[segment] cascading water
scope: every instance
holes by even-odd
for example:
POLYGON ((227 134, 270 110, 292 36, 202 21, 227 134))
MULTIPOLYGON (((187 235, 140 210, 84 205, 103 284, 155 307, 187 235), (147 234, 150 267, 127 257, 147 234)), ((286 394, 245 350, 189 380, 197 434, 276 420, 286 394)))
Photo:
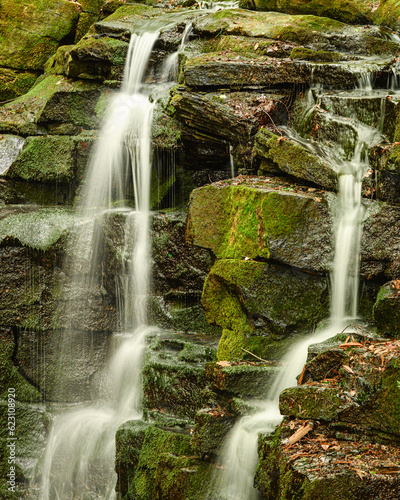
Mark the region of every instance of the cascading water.
MULTIPOLYGON (((360 247, 362 229, 363 209, 361 189, 363 175, 368 168, 367 145, 377 144, 381 138, 379 129, 384 120, 382 116, 378 124, 378 129, 357 123, 352 159, 339 159, 346 155, 342 150, 334 148, 322 151, 324 157, 335 163, 338 175, 338 200, 335 212, 335 254, 331 280, 332 284, 331 299, 331 312, 328 324, 312 335, 305 337, 290 350, 283 360, 283 365, 269 390, 261 411, 251 416, 247 416, 239 420, 228 436, 221 459, 223 473, 216 476, 209 499, 218 498, 222 500, 255 500, 261 497, 260 492, 253 487, 254 474, 258 459, 257 452, 258 434, 272 432, 282 419, 279 410, 279 395, 285 388, 296 385, 296 379, 306 360, 308 348, 311 344, 322 342, 340 332, 357 318, 360 247)), ((370 75, 363 76, 358 85, 364 94, 372 90, 370 75)), ((309 115, 316 103, 311 90, 305 100, 306 106, 303 116, 309 115)), ((304 146, 306 142, 294 133, 287 131, 292 138, 297 138, 304 146)), ((310 149, 316 151, 315 145, 309 145, 310 149)), ((320 89, 313 89, 317 95, 320 89)), ((381 105, 381 113, 386 109, 381 105)))
MULTIPOLYGON (((85 405, 62 413, 55 419, 49 438, 43 462, 41 498, 45 499, 62 498, 114 498, 115 474, 113 470, 116 430, 124 421, 141 418, 141 368, 146 336, 153 330, 146 326, 147 293, 149 278, 149 203, 151 160, 150 131, 154 105, 145 93, 141 92, 141 85, 153 46, 158 36, 158 32, 132 36, 121 90, 112 101, 86 178, 81 207, 85 217, 98 217, 109 211, 114 203, 125 199, 127 179, 132 178, 132 188, 137 209, 126 213, 125 242, 122 258, 125 264, 118 289, 123 307, 122 322, 124 333, 114 335, 111 360, 102 377, 104 381, 99 391, 98 400, 95 404, 85 405)), ((85 249, 90 248, 92 260, 96 258, 99 236, 97 232, 102 225, 93 224, 90 243, 76 249, 76 259, 81 259, 85 249)), ((83 232, 78 241, 85 240, 83 232)), ((81 231, 89 230, 86 224, 81 231)), ((97 266, 92 262, 92 268, 97 266)))

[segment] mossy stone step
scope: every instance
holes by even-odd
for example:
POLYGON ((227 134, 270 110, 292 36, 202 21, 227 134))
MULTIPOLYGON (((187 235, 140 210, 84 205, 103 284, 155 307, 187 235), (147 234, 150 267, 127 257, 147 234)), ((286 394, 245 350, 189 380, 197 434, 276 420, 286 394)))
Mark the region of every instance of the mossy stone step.
POLYGON ((259 459, 255 479, 255 485, 267 500, 273 500, 287 498, 298 500, 358 500, 362 498, 366 500, 397 500, 400 487, 400 470, 399 466, 400 450, 396 445, 374 443, 359 435, 334 429, 317 422, 313 424, 306 420, 283 421, 271 435, 262 437, 259 442, 259 459), (302 428, 306 431, 306 436, 293 444, 288 443, 288 439, 302 428))

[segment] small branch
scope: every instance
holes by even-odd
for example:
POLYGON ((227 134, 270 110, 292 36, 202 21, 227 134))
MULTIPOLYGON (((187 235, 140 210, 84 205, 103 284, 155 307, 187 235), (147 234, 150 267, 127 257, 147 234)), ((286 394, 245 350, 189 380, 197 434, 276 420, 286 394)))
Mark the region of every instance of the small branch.
POLYGON ((261 361, 269 363, 268 362, 268 361, 258 356, 243 348, 240 349, 247 353, 251 355, 257 359, 259 359, 261 361))

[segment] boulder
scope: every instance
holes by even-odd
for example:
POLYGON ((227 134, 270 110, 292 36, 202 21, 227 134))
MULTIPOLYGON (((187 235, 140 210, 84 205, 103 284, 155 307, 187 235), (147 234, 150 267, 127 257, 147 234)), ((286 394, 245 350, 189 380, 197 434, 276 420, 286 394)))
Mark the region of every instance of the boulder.
POLYGON ((217 258, 234 259, 270 259, 302 269, 320 272, 328 270, 331 253, 331 225, 327 197, 311 191, 298 192, 292 187, 275 185, 269 178, 251 177, 237 177, 233 182, 220 182, 194 190, 191 196, 188 217, 186 238, 189 243, 212 250, 217 258))
POLYGON ((33 86, 39 75, 39 72, 33 72, 23 71, 7 68, 0 67, 0 101, 2 102, 14 99, 26 93, 33 86))
POLYGON ((42 0, 38 1, 26 0, 5 0, 2 4, 0 14, 0 24, 2 31, 0 65, 4 67, 15 69, 40 71, 48 58, 57 50, 58 46, 64 43, 67 39, 73 40, 79 13, 76 5, 66 0, 42 0))
POLYGON ((218 260, 210 271, 204 286, 202 301, 209 322, 220 326, 224 329, 218 348, 218 358, 224 360, 244 358, 243 349, 268 359, 275 359, 288 347, 288 343, 280 344, 280 340, 311 329, 320 320, 327 316, 329 309, 329 295, 325 276, 305 273, 300 270, 279 265, 247 260, 218 260))
POLYGON ((381 0, 378 5, 376 9, 373 10, 373 22, 378 25, 385 26, 397 31, 400 27, 400 9, 398 3, 394 0, 381 0))
POLYGON ((334 164, 320 157, 308 150, 302 145, 291 140, 283 136, 278 136, 266 128, 261 128, 256 135, 254 149, 253 151, 256 156, 261 158, 260 173, 265 174, 273 174, 283 172, 297 178, 305 180, 317 185, 330 189, 336 189, 337 183, 337 175, 334 164))
POLYGON ((369 442, 360 435, 348 433, 338 428, 336 432, 321 422, 315 422, 313 427, 305 420, 292 420, 283 423, 270 435, 262 437, 259 442, 259 459, 255 479, 255 485, 266 499, 289 498, 299 500, 348 500, 349 498, 371 500, 396 500, 400 486, 397 459, 400 449, 394 444, 382 444, 369 442), (308 431, 306 437, 292 445, 288 445, 288 438, 303 430, 308 431))
POLYGON ((206 361, 210 361, 216 354, 212 349, 181 340, 177 334, 169 337, 156 338, 150 347, 143 370, 144 407, 150 409, 158 409, 166 413, 179 417, 188 417, 193 418, 196 413, 206 402, 203 392, 205 385, 203 379, 204 366, 206 361))
POLYGON ((310 2, 309 0, 285 0, 281 1, 273 0, 240 0, 240 7, 260 11, 275 11, 290 14, 300 14, 313 15, 335 19, 348 24, 367 24, 372 22, 372 15, 370 7, 360 0, 348 0, 344 1, 336 0, 315 0, 310 2))
POLYGON ((394 280, 382 286, 377 297, 373 310, 374 323, 379 333, 383 336, 391 338, 400 338, 400 280, 394 280))
MULTIPOLYGON (((39 82, 26 94, 0 108, 0 131, 24 136, 45 134, 48 127, 52 133, 56 132, 55 127, 68 124, 71 129, 69 133, 73 135, 81 132, 82 128, 87 129, 99 127, 99 116, 96 112, 96 107, 101 95, 99 85, 82 81, 74 81, 55 75, 50 75, 39 82)), ((103 94, 109 95, 106 88, 103 94)), ((101 108, 98 113, 102 112, 101 108)))
POLYGON ((352 55, 395 55, 398 51, 398 46, 396 42, 387 39, 386 33, 382 33, 375 27, 363 27, 351 26, 341 22, 324 17, 305 15, 294 16, 275 12, 254 12, 241 9, 225 9, 197 18, 194 23, 194 32, 206 38, 211 38, 220 35, 230 35, 263 38, 298 44, 302 46, 319 50, 352 53, 352 55))

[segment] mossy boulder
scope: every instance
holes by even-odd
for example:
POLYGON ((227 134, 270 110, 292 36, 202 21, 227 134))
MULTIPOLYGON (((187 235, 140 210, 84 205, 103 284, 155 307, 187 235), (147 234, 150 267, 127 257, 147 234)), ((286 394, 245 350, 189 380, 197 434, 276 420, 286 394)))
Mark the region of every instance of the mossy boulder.
MULTIPOLYGON (((284 92, 280 93, 231 92, 221 93, 208 93, 202 94, 191 92, 178 88, 173 94, 169 104, 170 108, 174 111, 173 116, 192 131, 192 134, 202 140, 204 145, 218 141, 225 145, 226 150, 231 148, 231 152, 238 160, 239 166, 252 165, 251 150, 255 134, 261 125, 275 126, 287 122, 288 113, 284 101, 287 96, 284 92)), ((181 137, 184 147, 189 149, 190 145, 186 143, 183 133, 181 137)))
POLYGON ((219 35, 236 35, 271 39, 294 43, 317 50, 333 50, 337 52, 350 52, 354 54, 371 55, 396 54, 398 50, 398 44, 387 39, 386 34, 381 32, 374 27, 364 28, 349 25, 329 18, 310 15, 301 15, 295 16, 274 12, 254 12, 242 9, 226 9, 198 18, 194 23, 194 32, 205 37, 215 37, 219 35))
MULTIPOLYGON (((47 132, 46 126, 50 128, 50 133, 56 133, 55 127, 68 124, 72 134, 79 134, 82 128, 91 129, 99 126, 99 118, 97 113, 101 114, 102 110, 96 111, 96 107, 101 96, 99 85, 82 81, 69 80, 58 75, 51 75, 42 79, 26 94, 0 108, 0 128, 1 132, 17 134, 24 136, 43 134, 47 132)), ((107 94, 106 88, 103 94, 107 94)))
POLYGON ((320 423, 316 423, 308 428, 307 437, 292 445, 288 445, 288 438, 307 426, 308 422, 303 420, 295 420, 281 423, 271 435, 261 437, 259 441, 259 459, 255 479, 255 485, 267 500, 285 499, 304 500, 357 500, 363 497, 367 500, 382 499, 395 500, 398 495, 399 485, 397 459, 400 450, 397 446, 372 443, 360 436, 338 431, 334 433, 330 428, 320 423), (392 463, 396 463, 392 469, 392 463))
POLYGON ((271 259, 295 266, 301 269, 327 270, 330 261, 331 245, 330 217, 326 198, 311 193, 301 194, 289 187, 280 190, 267 179, 240 177, 236 181, 216 183, 194 190, 190 200, 186 237, 189 243, 211 249, 218 258, 232 259, 255 258, 271 259))
POLYGON ((42 397, 38 390, 25 379, 18 370, 18 363, 15 362, 15 353, 16 347, 13 332, 11 328, 0 327, 0 344, 1 348, 0 361, 2 369, 1 370, 0 383, 1 397, 3 400, 7 400, 10 388, 16 391, 12 393, 16 401, 29 403, 36 402, 40 402, 42 397))
POLYGON ((378 7, 373 13, 373 22, 378 25, 387 26, 394 30, 398 30, 400 27, 400 6, 396 0, 380 0, 378 7))
POLYGON ((370 155, 371 160, 371 164, 375 171, 377 198, 383 201, 386 201, 392 204, 400 204, 400 148, 398 144, 380 147, 374 149, 370 155))
POLYGON ((0 404, 0 469, 2 476, 0 480, 0 494, 2 499, 6 500, 27 497, 31 494, 29 483, 34 463, 43 452, 50 422, 49 416, 41 407, 16 401, 15 406, 12 401, 1 399, 0 404), (13 490, 9 488, 15 486, 13 490))
POLYGON ((376 302, 373 308, 373 313, 374 321, 379 333, 383 336, 391 338, 400 338, 400 280, 394 280, 382 286, 378 294, 376 302))
POLYGON ((89 36, 82 39, 70 50, 68 55, 65 73, 68 77, 88 79, 91 80, 122 80, 123 69, 128 48, 128 43, 107 36, 100 38, 89 36))
POLYGON ((21 71, 8 68, 0 68, 0 101, 4 102, 8 100, 14 99, 26 93, 34 84, 38 77, 38 73, 36 72, 21 71))
POLYGON ((143 444, 146 430, 151 424, 141 421, 128 421, 121 426, 117 431, 116 436, 116 449, 115 468, 118 478, 116 490, 123 498, 127 495, 132 495, 132 491, 130 490, 133 486, 134 477, 140 454, 143 444))
MULTIPOLYGON (((337 423, 343 425, 348 424, 350 428, 354 425, 358 426, 359 433, 364 430, 377 438, 398 439, 400 435, 399 426, 400 415, 399 411, 400 405, 398 384, 400 364, 399 360, 400 351, 396 341, 383 343, 378 341, 365 341, 353 347, 341 343, 341 348, 347 350, 343 359, 333 356, 337 364, 324 374, 313 369, 312 367, 318 364, 318 356, 309 362, 314 375, 310 377, 306 364, 305 379, 306 383, 298 387, 286 389, 280 395, 280 410, 282 414, 294 418, 318 420, 337 423), (336 378, 330 378, 336 374, 336 378)), ((320 354, 326 363, 326 353, 320 354)))
POLYGON ((194 451, 201 457, 217 457, 220 450, 228 433, 232 428, 236 420, 235 416, 219 408, 209 409, 201 409, 196 415, 192 443, 194 451))
POLYGON ((333 165, 308 150, 300 144, 281 136, 278 136, 266 128, 262 128, 256 135, 254 149, 254 154, 261 158, 260 173, 265 174, 271 174, 282 172, 313 183, 329 189, 335 189, 337 185, 337 174, 333 165))
POLYGON ((9 179, 17 179, 29 182, 34 182, 68 185, 73 193, 76 188, 78 183, 82 176, 82 168, 85 164, 89 156, 90 147, 93 142, 93 138, 84 135, 80 137, 56 136, 48 136, 28 137, 20 154, 5 173, 5 177, 9 179))
POLYGON ((273 363, 261 362, 233 362, 222 361, 214 363, 207 363, 204 376, 206 381, 212 389, 220 393, 224 393, 230 398, 234 397, 259 398, 263 399, 277 373, 278 369, 273 363))
POLYGON ((279 340, 295 333, 309 330, 320 320, 327 316, 329 308, 327 283, 325 276, 317 276, 281 266, 248 260, 218 260, 210 271, 204 286, 202 301, 209 322, 221 326, 224 330, 219 344, 218 359, 241 359, 244 355, 243 348, 250 350, 251 335, 257 336, 258 340, 251 348, 257 347, 255 354, 261 355, 260 350, 271 357, 280 349, 273 344, 279 344, 279 340), (264 346, 262 337, 266 337, 264 346))
POLYGON ((350 24, 366 24, 372 21, 372 15, 370 7, 360 0, 348 0, 344 1, 336 0, 332 1, 326 0, 285 0, 281 1, 271 0, 241 0, 240 7, 260 11, 276 11, 291 14, 302 14, 313 15, 335 19, 350 24))
POLYGON ((73 39, 79 15, 76 5, 66 0, 35 0, 5 0, 2 4, 0 12, 0 23, 2 34, 0 41, 1 52, 0 65, 8 68, 30 70, 42 70, 45 62, 67 38, 73 39))
POLYGON ((143 370, 144 406, 149 409, 158 409, 170 414, 181 417, 193 417, 196 413, 206 402, 202 392, 205 386, 203 376, 205 363, 215 357, 215 353, 212 349, 180 340, 178 335, 169 339, 155 339, 148 353, 143 370))

